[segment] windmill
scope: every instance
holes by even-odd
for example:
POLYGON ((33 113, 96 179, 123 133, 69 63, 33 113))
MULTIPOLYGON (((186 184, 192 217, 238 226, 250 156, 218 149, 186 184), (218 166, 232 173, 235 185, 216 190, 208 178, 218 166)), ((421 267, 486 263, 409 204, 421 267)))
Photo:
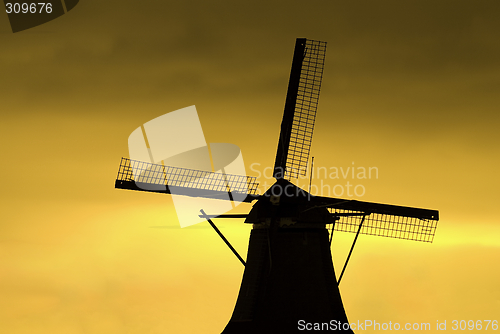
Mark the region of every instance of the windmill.
POLYGON ((306 173, 321 84, 327 43, 300 38, 296 41, 273 174, 276 181, 263 195, 256 194, 257 184, 254 177, 211 173, 138 161, 122 158, 115 188, 210 198, 227 198, 227 193, 242 194, 245 202, 255 202, 249 213, 244 215, 207 213, 200 207, 200 217, 206 219, 245 266, 241 286, 232 316, 222 333, 280 333, 301 332, 307 324, 319 324, 323 330, 341 329, 351 333, 338 286, 359 234, 373 235, 427 242, 432 242, 439 217, 438 211, 416 208, 327 197, 315 196, 293 184, 291 180, 306 173), (240 256, 211 220, 217 218, 245 218, 245 223, 253 225, 250 237, 246 261, 240 256), (330 249, 333 231, 354 232, 356 236, 339 279, 336 278, 330 249), (205 181, 185 183, 186 177, 191 181, 201 179, 205 181))

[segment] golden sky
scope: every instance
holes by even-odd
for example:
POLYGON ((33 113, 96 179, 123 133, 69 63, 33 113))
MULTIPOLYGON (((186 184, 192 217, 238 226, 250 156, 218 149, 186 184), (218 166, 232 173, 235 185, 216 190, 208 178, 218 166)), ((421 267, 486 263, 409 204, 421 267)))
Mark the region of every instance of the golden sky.
MULTIPOLYGON (((250 175, 251 164, 259 163, 262 168, 273 165, 295 38, 302 37, 328 42, 323 84, 312 149, 317 167, 378 167, 378 179, 349 179, 352 184, 362 184, 366 191, 362 200, 440 210, 440 220, 433 244, 361 235, 340 287, 349 321, 428 322, 460 320, 500 320, 500 269, 500 226, 498 216, 500 117, 500 26, 498 1, 213 1, 81 1, 70 13, 43 25, 13 35, 6 15, 0 15, 0 77, 2 174, 0 237, 0 333, 219 333, 230 318, 244 268, 206 223, 180 230, 170 197, 113 189, 120 157, 128 155, 127 138, 134 129, 153 118, 195 104, 208 142, 228 142, 240 146, 250 175)), ((237 220, 218 222, 219 227, 240 253, 245 255, 250 227, 237 220)), ((338 274, 355 235, 337 233, 333 247, 334 263, 338 274)), ((315 180, 316 185, 342 183, 348 180, 315 180)), ((236 210, 246 213, 251 207, 242 205, 236 210)))

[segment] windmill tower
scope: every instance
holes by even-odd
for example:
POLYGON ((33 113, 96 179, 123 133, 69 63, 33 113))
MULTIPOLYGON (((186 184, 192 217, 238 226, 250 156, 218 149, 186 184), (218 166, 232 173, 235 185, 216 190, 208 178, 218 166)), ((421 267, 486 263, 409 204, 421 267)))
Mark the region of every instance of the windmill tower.
POLYGON ((213 173, 213 178, 224 182, 191 183, 187 186, 178 182, 187 175, 195 176, 198 171, 147 163, 122 158, 115 188, 166 193, 172 193, 209 198, 219 198, 228 192, 246 194, 244 201, 251 202, 256 201, 248 215, 220 215, 206 214, 202 207, 200 216, 208 221, 245 266, 242 282, 234 310, 222 334, 269 333, 285 333, 302 332, 299 325, 318 323, 323 330, 340 330, 352 332, 347 326, 348 321, 338 287, 338 282, 333 265, 330 247, 333 231, 357 232, 353 247, 359 233, 428 242, 432 242, 438 219, 438 211, 318 196, 314 196, 293 184, 291 180, 305 174, 308 161, 321 83, 327 43, 299 38, 296 42, 274 168, 275 183, 262 195, 255 194, 257 186, 254 178, 213 173), (254 225, 250 237, 246 263, 217 228, 210 218, 223 218, 245 218, 245 223, 254 225))

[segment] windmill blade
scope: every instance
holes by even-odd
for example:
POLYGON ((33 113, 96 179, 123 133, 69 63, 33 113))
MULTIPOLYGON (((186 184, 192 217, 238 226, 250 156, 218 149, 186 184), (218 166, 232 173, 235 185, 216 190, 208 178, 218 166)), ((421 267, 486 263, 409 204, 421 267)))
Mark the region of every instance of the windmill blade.
POLYGON ((189 196, 218 199, 227 199, 229 194, 229 199, 244 202, 250 202, 259 197, 256 193, 258 186, 255 177, 212 172, 169 166, 122 158, 114 188, 189 196))
POLYGON ((316 206, 326 206, 332 215, 338 217, 338 221, 334 223, 334 230, 348 232, 356 233, 364 215, 365 220, 361 229, 360 233, 363 234, 427 242, 432 242, 435 234, 439 217, 439 211, 432 210, 367 202, 321 197, 315 197, 314 199, 316 206))
POLYGON ((326 42, 317 41, 298 38, 296 42, 286 99, 274 169, 274 178, 296 178, 300 175, 306 175, 307 163, 308 161, 321 85, 326 49, 326 42))

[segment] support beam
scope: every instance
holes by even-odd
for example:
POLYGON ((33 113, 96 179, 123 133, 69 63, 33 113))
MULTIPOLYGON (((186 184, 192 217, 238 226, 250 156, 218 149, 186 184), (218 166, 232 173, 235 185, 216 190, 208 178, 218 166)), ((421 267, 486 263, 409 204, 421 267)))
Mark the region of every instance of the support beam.
POLYGON ((356 242, 361 230, 363 223, 365 219, 366 215, 364 215, 360 224, 356 235, 352 245, 345 263, 341 273, 338 282, 338 286, 340 283, 351 255, 356 242))
POLYGON ((202 208, 200 211, 202 214, 198 217, 206 219, 209 223, 219 235, 226 244, 236 256, 244 266, 246 265, 245 261, 242 258, 220 231, 215 225, 210 218, 210 216, 206 215, 206 214, 202 208))

